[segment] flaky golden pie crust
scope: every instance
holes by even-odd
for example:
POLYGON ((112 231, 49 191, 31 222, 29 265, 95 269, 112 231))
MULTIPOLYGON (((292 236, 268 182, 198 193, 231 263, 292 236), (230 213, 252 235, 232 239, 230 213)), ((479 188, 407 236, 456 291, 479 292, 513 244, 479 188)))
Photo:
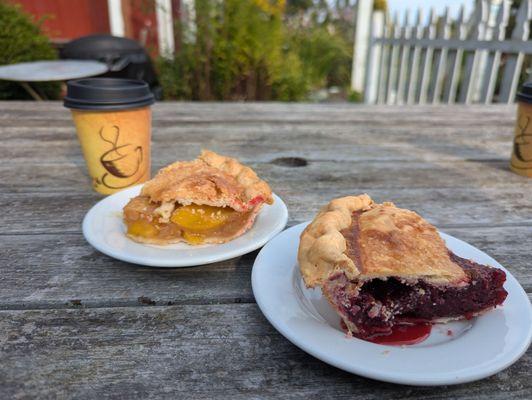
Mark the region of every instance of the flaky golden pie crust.
MULTIPOLYGON (((169 222, 169 219, 177 204, 185 206, 190 204, 232 208, 242 214, 240 226, 229 235, 222 234, 205 237, 204 243, 222 243, 227 242, 241 235, 251 228, 257 215, 264 204, 273 204, 272 192, 268 184, 259 178, 255 172, 235 159, 217 154, 211 151, 203 150, 197 159, 190 161, 178 161, 160 170, 153 179, 145 183, 141 191, 140 196, 148 197, 150 202, 158 206, 156 210, 161 222, 169 222)), ((154 237, 150 238, 127 234, 132 239, 139 242, 163 245, 185 241, 182 237, 164 238, 154 237)))
POLYGON ((259 178, 251 168, 243 165, 236 159, 220 155, 208 150, 203 150, 198 158, 192 161, 178 161, 160 170, 153 179, 145 183, 140 195, 148 196, 152 202, 164 203, 169 202, 178 202, 183 205, 194 204, 221 207, 230 207, 240 212, 249 210, 258 202, 273 203, 272 193, 268 184, 259 178))
POLYGON ((323 283, 333 272, 343 271, 348 279, 362 281, 379 278, 395 277, 408 280, 423 279, 431 283, 438 284, 457 282, 466 279, 464 271, 451 260, 445 244, 434 227, 413 211, 398 208, 392 203, 375 204, 367 194, 334 199, 323 208, 301 235, 298 256, 300 271, 307 286, 314 287, 323 283), (348 255, 348 244, 342 231, 351 227, 355 213, 358 215, 358 235, 360 254, 355 258, 348 255))

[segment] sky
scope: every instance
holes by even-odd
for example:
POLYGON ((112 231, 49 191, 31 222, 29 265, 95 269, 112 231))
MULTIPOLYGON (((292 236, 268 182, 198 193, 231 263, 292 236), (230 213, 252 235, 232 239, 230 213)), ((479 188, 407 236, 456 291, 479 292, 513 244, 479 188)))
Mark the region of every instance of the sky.
POLYGON ((451 16, 456 16, 461 5, 464 3, 466 14, 471 11, 474 0, 388 0, 388 7, 392 16, 397 10, 401 19, 406 10, 410 10, 411 18, 415 16, 416 10, 421 6, 423 10, 423 15, 426 19, 431 7, 433 7, 438 15, 442 14, 446 6, 448 6, 450 10, 451 16))

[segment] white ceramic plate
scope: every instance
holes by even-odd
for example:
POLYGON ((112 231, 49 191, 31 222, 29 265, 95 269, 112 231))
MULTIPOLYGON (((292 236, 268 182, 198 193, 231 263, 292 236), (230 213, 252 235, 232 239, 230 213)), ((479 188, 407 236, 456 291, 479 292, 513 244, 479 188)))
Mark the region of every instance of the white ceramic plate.
POLYGON ((107 255, 117 259, 132 263, 156 267, 183 267, 207 264, 222 261, 248 253, 261 247, 277 234, 285 227, 288 216, 287 207, 279 197, 274 194, 274 204, 264 206, 257 217, 252 228, 243 235, 227 243, 215 245, 211 244, 192 246, 183 243, 173 244, 165 246, 142 244, 133 241, 125 236, 125 226, 122 221, 122 209, 132 197, 137 196, 140 192, 141 185, 137 185, 104 198, 89 210, 83 221, 83 233, 86 239, 94 248, 107 255))
POLYGON ((428 339, 416 345, 408 346, 387 346, 347 337, 340 327, 340 319, 318 289, 307 289, 302 281, 297 263, 297 251, 300 234, 307 223, 292 227, 279 234, 262 249, 255 261, 252 274, 252 287, 258 305, 271 324, 292 343, 321 360, 344 370, 363 376, 389 382, 413 385, 449 385, 477 380, 491 375, 506 368, 516 361, 529 347, 532 335, 532 311, 527 295, 513 276, 491 257, 468 244, 451 236, 441 233, 449 248, 459 256, 503 269, 508 276, 504 287, 509 293, 503 307, 471 320, 435 325, 428 339))

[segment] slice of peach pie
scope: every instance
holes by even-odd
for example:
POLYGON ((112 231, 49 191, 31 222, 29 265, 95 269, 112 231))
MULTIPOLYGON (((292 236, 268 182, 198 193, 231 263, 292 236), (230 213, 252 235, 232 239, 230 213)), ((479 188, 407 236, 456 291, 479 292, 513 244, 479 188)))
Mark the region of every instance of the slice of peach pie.
POLYGON ((204 150, 198 158, 192 161, 178 161, 160 170, 153 179, 145 183, 139 196, 130 200, 123 210, 123 215, 128 237, 138 242, 160 244, 178 243, 182 241, 192 245, 207 243, 223 243, 238 237, 251 228, 257 215, 264 204, 273 204, 272 191, 267 183, 257 177, 256 173, 250 168, 241 164, 237 160, 204 150))

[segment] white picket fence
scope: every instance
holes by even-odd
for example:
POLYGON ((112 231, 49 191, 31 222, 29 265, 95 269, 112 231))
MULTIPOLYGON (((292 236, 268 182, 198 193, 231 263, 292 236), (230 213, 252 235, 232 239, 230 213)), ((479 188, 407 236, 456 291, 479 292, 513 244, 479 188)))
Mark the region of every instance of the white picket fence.
MULTIPOLYGON (((519 78, 525 57, 532 55, 532 43, 529 39, 529 28, 532 17, 532 0, 523 0, 515 16, 515 26, 510 36, 506 38, 506 30, 510 16, 511 0, 477 0, 469 19, 465 17, 463 7, 455 21, 450 18, 448 10, 441 16, 436 16, 432 10, 427 21, 424 25, 422 12, 418 9, 413 25, 407 12, 401 24, 396 14, 391 21, 383 11, 372 12, 366 63, 362 68, 364 79, 364 103, 375 104, 486 103, 510 103, 514 101, 519 78)), ((354 60, 354 73, 357 67, 354 60)))

